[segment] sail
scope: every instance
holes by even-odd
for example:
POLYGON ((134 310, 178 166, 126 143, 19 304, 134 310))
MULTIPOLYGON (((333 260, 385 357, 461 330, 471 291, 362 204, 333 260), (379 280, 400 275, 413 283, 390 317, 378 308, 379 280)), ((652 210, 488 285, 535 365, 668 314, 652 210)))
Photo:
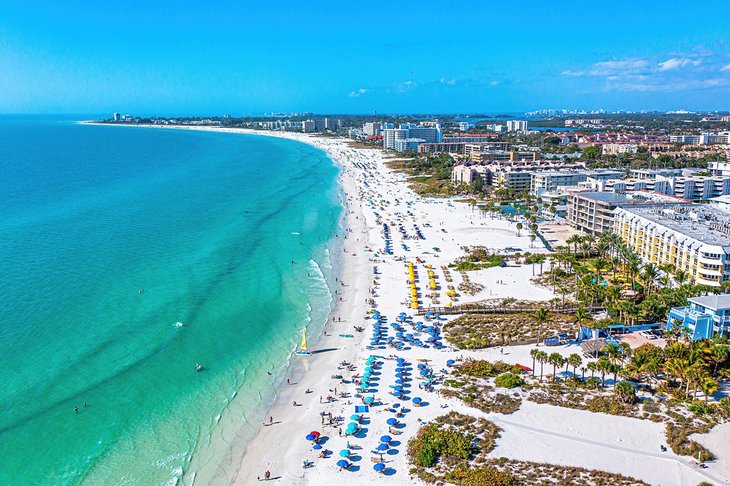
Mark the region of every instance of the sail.
POLYGON ((301 350, 305 351, 307 350, 306 333, 306 328, 302 333, 302 337, 300 347, 301 350))

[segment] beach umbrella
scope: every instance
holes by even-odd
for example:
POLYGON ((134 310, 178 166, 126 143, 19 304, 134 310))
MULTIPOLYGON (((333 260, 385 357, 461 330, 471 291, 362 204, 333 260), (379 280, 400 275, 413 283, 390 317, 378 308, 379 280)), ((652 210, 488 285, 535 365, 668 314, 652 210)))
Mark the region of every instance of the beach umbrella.
POLYGON ((339 452, 339 456, 344 458, 350 456, 350 452, 348 449, 344 449, 339 452))
POLYGON ((375 464, 374 464, 373 468, 376 472, 380 472, 384 470, 386 466, 385 465, 384 463, 377 463, 375 464))
POLYGON ((323 447, 319 444, 315 444, 313 447, 313 450, 321 450, 322 448, 323 447))
POLYGON ((395 383, 397 384, 401 384, 405 383, 405 380, 401 379, 396 379, 395 383))
POLYGON ((400 407, 400 404, 398 403, 394 403, 392 406, 392 408, 396 408, 400 407))
POLYGON ((345 468, 349 467, 349 462, 346 460, 342 459, 337 462, 337 466, 341 468, 345 468))
POLYGON ((399 397, 403 396, 403 393, 398 391, 395 391, 393 394, 394 396, 399 397))
POLYGON ((429 373, 429 371, 424 369, 420 373, 421 376, 427 376, 429 373))
POLYGON ((311 434, 306 435, 306 440, 311 441, 313 441, 317 439, 317 435, 316 437, 315 435, 310 433, 311 434))
POLYGON ((423 369, 427 366, 425 364, 421 363, 420 362, 417 366, 418 369, 423 369))
POLYGON ((452 366, 456 363, 455 362, 454 360, 448 360, 446 364, 448 365, 446 366, 452 366))
POLYGON ((381 437, 380 440, 381 443, 390 443, 392 440, 391 436, 385 435, 381 437))
POLYGON ((415 404, 419 404, 423 401, 422 400, 420 397, 414 397, 412 400, 413 403, 415 404))
POLYGON ((358 414, 354 414, 350 416, 351 420, 358 421, 360 420, 360 416, 358 414))
POLYGON ((390 418, 385 422, 389 425, 395 425, 399 422, 394 418, 390 418))
POLYGON ((374 400, 374 398, 369 396, 364 398, 364 402, 370 404, 368 403, 372 403, 374 400))
POLYGON ((386 444, 384 443, 377 445, 377 450, 380 451, 387 451, 389 448, 390 447, 386 444))

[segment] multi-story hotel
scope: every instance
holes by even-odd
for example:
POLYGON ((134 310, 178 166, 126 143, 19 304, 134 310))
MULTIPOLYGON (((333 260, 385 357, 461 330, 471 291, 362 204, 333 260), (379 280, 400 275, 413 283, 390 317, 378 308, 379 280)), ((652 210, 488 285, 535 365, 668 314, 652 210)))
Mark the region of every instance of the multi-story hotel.
POLYGON ((614 231, 621 236, 628 246, 632 250, 645 260, 657 264, 671 264, 676 268, 687 272, 694 283, 711 286, 720 286, 722 282, 730 280, 730 215, 720 209, 706 205, 675 205, 670 207, 664 206, 618 206, 614 212, 614 231))
POLYGON ((566 217, 569 225, 584 233, 597 235, 607 231, 614 231, 614 210, 621 206, 644 205, 663 205, 689 204, 689 202, 681 199, 648 192, 636 192, 628 194, 607 192, 598 192, 588 191, 582 192, 569 190, 568 193, 566 217))

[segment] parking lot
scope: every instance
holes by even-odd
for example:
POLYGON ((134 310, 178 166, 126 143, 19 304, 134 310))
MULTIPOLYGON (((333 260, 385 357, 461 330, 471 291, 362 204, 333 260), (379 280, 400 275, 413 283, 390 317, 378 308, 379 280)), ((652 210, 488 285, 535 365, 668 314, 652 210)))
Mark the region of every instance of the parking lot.
POLYGON ((651 339, 642 335, 642 331, 636 331, 630 333, 614 335, 615 338, 619 341, 627 342, 631 348, 636 348, 648 343, 656 346, 662 348, 666 347, 667 343, 664 338, 659 338, 651 339))

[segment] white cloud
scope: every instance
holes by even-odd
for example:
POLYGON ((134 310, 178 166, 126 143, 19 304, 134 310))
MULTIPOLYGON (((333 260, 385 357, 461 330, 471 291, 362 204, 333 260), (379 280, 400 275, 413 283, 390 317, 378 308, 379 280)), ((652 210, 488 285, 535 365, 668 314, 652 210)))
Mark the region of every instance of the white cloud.
POLYGON ((350 92, 348 95, 350 97, 357 97, 362 96, 362 95, 367 93, 369 91, 368 90, 364 88, 360 88, 350 92))
POLYGON ((694 66, 701 64, 701 60, 697 60, 689 58, 679 57, 675 57, 659 63, 658 68, 659 71, 667 71, 686 67, 691 65, 694 66))
POLYGON ((641 59, 622 59, 618 60, 611 60, 599 62, 592 65, 587 70, 566 70, 562 72, 563 75, 576 77, 589 76, 607 76, 640 72, 646 69, 648 65, 648 61, 641 59))
POLYGON ((730 70, 730 64, 728 64, 724 66, 719 70, 722 72, 729 72, 730 70))

